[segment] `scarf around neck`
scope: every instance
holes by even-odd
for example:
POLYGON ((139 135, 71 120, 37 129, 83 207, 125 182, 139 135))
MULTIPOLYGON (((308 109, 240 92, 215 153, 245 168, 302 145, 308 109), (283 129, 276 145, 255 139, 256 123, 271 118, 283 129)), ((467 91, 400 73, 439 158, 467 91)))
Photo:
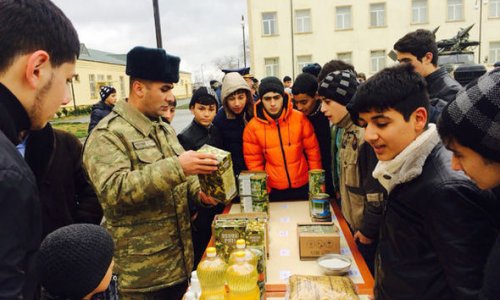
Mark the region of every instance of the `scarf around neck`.
POLYGON ((425 162, 430 153, 439 142, 440 140, 435 124, 429 124, 428 129, 421 134, 399 154, 393 159, 389 161, 379 161, 376 166, 372 174, 389 193, 399 184, 405 183, 417 177, 421 174, 425 162))

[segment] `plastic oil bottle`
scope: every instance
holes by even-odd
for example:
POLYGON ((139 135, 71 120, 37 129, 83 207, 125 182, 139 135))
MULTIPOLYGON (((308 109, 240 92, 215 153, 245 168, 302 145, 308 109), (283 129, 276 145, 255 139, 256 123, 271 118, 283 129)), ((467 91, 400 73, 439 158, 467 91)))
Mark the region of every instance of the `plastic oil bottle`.
POLYGON ((246 241, 243 239, 238 239, 236 242, 236 246, 235 250, 231 253, 228 262, 229 266, 230 265, 234 264, 236 261, 236 253, 239 252, 244 252, 245 256, 244 255, 246 261, 251 264, 256 268, 257 268, 258 259, 256 255, 250 250, 246 248, 246 241))
POLYGON ((245 252, 240 251, 235 254, 236 259, 235 263, 229 266, 226 273, 226 278, 229 289, 229 300, 260 300, 260 292, 257 283, 258 275, 255 266, 249 263, 245 259, 245 252))
POLYGON ((221 258, 217 256, 215 247, 208 247, 206 253, 206 257, 197 265, 197 274, 201 287, 201 300, 222 300, 226 299, 225 282, 225 277, 227 268, 227 264, 221 258))

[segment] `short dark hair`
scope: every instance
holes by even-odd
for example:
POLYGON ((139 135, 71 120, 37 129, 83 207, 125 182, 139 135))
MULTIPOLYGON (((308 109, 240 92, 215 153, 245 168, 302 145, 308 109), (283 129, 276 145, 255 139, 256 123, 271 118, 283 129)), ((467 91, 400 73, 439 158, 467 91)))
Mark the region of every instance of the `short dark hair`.
POLYGON ((194 107, 196 103, 203 105, 216 105, 217 110, 218 108, 218 103, 215 92, 211 89, 211 88, 203 86, 195 90, 189 104, 189 108, 193 108, 194 107))
POLYGON ((283 82, 291 81, 292 80, 290 76, 286 75, 288 76, 286 76, 283 78, 283 82))
POLYGON ((71 22, 57 6, 48 0, 1 0, 0 5, 0 48, 0 73, 4 72, 14 61, 16 57, 39 50, 45 50, 50 56, 50 62, 53 67, 57 67, 68 62, 74 62, 80 53, 80 44, 77 32, 71 22))
POLYGON ((357 74, 355 70, 354 66, 341 60, 331 60, 324 65, 318 75, 317 81, 319 82, 323 81, 326 76, 330 73, 336 71, 349 70, 353 71, 354 74, 357 74))
POLYGON ((292 94, 295 95, 301 94, 303 93, 313 97, 315 96, 318 88, 318 83, 316 77, 311 74, 307 73, 301 73, 301 74, 297 76, 293 85, 292 90, 292 94))
POLYGON ((394 109, 403 115, 405 121, 408 121, 411 115, 417 108, 423 107, 429 112, 429 97, 427 92, 425 79, 419 74, 415 72, 411 64, 404 63, 393 67, 386 68, 371 77, 358 87, 357 92, 347 106, 348 111, 349 111, 354 122, 357 123, 359 117, 359 113, 369 112, 373 110, 377 112, 383 112, 389 109, 394 109))
POLYGON ((431 31, 423 29, 419 29, 415 31, 408 33, 403 37, 396 42, 393 47, 396 51, 401 52, 405 52, 410 53, 416 57, 420 62, 427 52, 433 53, 432 64, 437 67, 438 57, 438 50, 436 42, 435 35, 431 31))

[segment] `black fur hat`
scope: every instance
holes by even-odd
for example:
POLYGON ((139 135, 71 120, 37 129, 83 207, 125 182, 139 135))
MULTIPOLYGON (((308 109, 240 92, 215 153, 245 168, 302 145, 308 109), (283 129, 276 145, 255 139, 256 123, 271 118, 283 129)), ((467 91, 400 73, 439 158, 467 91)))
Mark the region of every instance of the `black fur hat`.
POLYGON ((126 74, 135 78, 168 83, 177 83, 179 80, 179 69, 180 59, 179 57, 167 54, 164 49, 156 48, 149 48, 138 46, 128 52, 127 57, 126 74))

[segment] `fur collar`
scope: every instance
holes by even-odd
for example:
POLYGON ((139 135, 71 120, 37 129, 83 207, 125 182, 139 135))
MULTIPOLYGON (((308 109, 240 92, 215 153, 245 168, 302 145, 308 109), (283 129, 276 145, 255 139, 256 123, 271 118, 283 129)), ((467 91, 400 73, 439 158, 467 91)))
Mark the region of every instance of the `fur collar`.
POLYGON ((405 183, 421 175, 423 167, 428 156, 440 140, 435 124, 429 124, 427 129, 400 153, 393 159, 389 161, 379 161, 376 166, 372 174, 374 178, 378 179, 389 194, 394 187, 400 184, 405 183))

